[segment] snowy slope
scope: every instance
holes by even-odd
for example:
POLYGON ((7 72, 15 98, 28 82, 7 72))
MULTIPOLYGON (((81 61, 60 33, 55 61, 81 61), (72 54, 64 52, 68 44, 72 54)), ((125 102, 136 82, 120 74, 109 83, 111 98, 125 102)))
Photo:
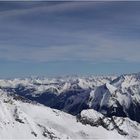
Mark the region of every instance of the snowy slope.
POLYGON ((102 127, 93 127, 89 125, 84 125, 76 120, 76 117, 66 113, 53 109, 46 107, 42 105, 30 102, 24 99, 17 96, 12 96, 7 94, 2 91, 0 91, 0 139, 32 139, 85 139, 107 139, 107 138, 111 139, 120 138, 120 139, 124 138, 128 138, 121 135, 114 131, 111 132, 102 127))
POLYGON ((116 117, 114 116, 110 118, 106 117, 98 112, 92 109, 88 109, 90 110, 83 110, 78 118, 78 120, 84 124, 88 124, 94 127, 97 126, 97 127, 102 126, 104 128, 109 131, 117 131, 119 134, 131 139, 139 139, 140 137, 140 124, 136 122, 129 119, 130 118, 116 117))

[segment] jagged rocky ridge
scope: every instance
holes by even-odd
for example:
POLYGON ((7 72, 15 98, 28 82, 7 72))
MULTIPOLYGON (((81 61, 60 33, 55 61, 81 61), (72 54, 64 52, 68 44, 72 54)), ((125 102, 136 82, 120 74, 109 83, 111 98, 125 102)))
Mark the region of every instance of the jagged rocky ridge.
POLYGON ((129 118, 138 122, 140 122, 140 115, 139 117, 140 111, 140 74, 131 74, 129 75, 123 75, 117 78, 110 82, 96 88, 91 94, 91 100, 90 107, 95 109, 96 110, 109 117, 115 116, 124 117, 129 117, 129 118))

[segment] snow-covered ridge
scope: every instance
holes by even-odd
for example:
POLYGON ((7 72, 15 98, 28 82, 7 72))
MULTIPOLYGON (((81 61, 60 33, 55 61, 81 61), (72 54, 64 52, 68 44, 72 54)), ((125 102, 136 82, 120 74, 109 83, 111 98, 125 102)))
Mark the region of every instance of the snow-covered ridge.
POLYGON ((61 139, 106 139, 108 138, 113 139, 118 138, 122 139, 126 137, 121 135, 114 131, 110 132, 104 128, 102 127, 93 127, 89 125, 86 126, 81 123, 77 121, 76 117, 58 110, 52 109, 45 106, 39 104, 35 104, 27 102, 24 99, 24 102, 18 98, 14 99, 14 95, 12 96, 2 91, 0 91, 0 139, 50 139, 54 140, 61 139))
POLYGON ((117 117, 113 116, 110 118, 106 117, 98 112, 92 109, 88 109, 90 110, 83 110, 79 116, 78 115, 78 120, 84 124, 88 124, 94 127, 97 126, 95 127, 99 127, 101 126, 109 131, 117 131, 120 135, 129 136, 130 139, 139 139, 140 135, 139 133, 140 131, 140 124, 136 122, 129 119, 130 118, 117 117))
POLYGON ((90 98, 92 99, 90 103, 90 107, 91 106, 98 111, 109 116, 116 115, 114 116, 119 116, 128 117, 139 122, 140 122, 140 118, 138 114, 140 114, 140 74, 130 74, 128 75, 122 75, 118 77, 109 83, 107 83, 101 86, 99 86, 93 91, 90 92, 93 94, 89 94, 92 96, 90 98))
POLYGON ((95 87, 103 84, 110 81, 116 77, 111 77, 107 76, 109 77, 83 77, 77 78, 79 77, 73 78, 74 77, 62 78, 51 78, 53 79, 47 78, 37 78, 33 79, 33 78, 18 79, 18 78, 10 80, 0 79, 0 87, 3 88, 15 88, 19 86, 20 85, 25 87, 29 89, 31 88, 31 89, 33 88, 35 92, 33 93, 42 93, 49 90, 57 94, 59 94, 67 90, 72 89, 79 88, 86 89, 93 88, 95 87))

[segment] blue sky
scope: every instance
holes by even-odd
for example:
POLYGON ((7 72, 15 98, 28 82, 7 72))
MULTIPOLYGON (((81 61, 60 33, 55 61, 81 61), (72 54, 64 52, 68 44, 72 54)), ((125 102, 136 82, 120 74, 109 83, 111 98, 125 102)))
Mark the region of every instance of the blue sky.
POLYGON ((79 74, 77 75, 119 74, 123 73, 140 72, 140 2, 67 2, 29 2, 0 2, 0 77, 4 78, 13 77, 21 77, 33 75, 42 76, 49 76, 72 75, 79 74))

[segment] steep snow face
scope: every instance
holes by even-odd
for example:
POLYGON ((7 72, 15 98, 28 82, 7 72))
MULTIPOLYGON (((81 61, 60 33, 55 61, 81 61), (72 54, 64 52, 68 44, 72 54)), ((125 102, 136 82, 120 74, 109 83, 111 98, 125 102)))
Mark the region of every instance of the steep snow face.
POLYGON ((133 120, 140 122, 140 116, 137 114, 140 114, 140 77, 138 74, 135 74, 131 75, 125 75, 121 76, 110 82, 98 87, 94 90, 91 92, 90 96, 91 100, 90 103, 90 107, 91 107, 107 116, 113 116, 111 115, 126 117, 126 116, 133 120))
POLYGON ((92 109, 88 109, 90 110, 83 110, 79 116, 78 115, 78 120, 84 124, 88 124, 94 127, 97 126, 97 127, 101 126, 109 131, 116 131, 121 135, 125 136, 126 138, 135 139, 139 139, 140 137, 140 124, 136 122, 129 119, 130 118, 116 117, 114 116, 110 118, 106 117, 98 112, 92 109))
POLYGON ((2 91, 0 91, 0 139, 53 139, 109 139, 121 138, 120 139, 126 138, 115 131, 110 132, 104 128, 102 127, 93 127, 89 125, 84 125, 81 123, 77 121, 76 117, 58 110, 52 109, 39 104, 37 104, 30 102, 29 101, 18 96, 12 96, 7 94, 2 91))
POLYGON ((118 89, 112 85, 108 83, 106 83, 106 88, 108 89, 110 93, 113 93, 118 89))

